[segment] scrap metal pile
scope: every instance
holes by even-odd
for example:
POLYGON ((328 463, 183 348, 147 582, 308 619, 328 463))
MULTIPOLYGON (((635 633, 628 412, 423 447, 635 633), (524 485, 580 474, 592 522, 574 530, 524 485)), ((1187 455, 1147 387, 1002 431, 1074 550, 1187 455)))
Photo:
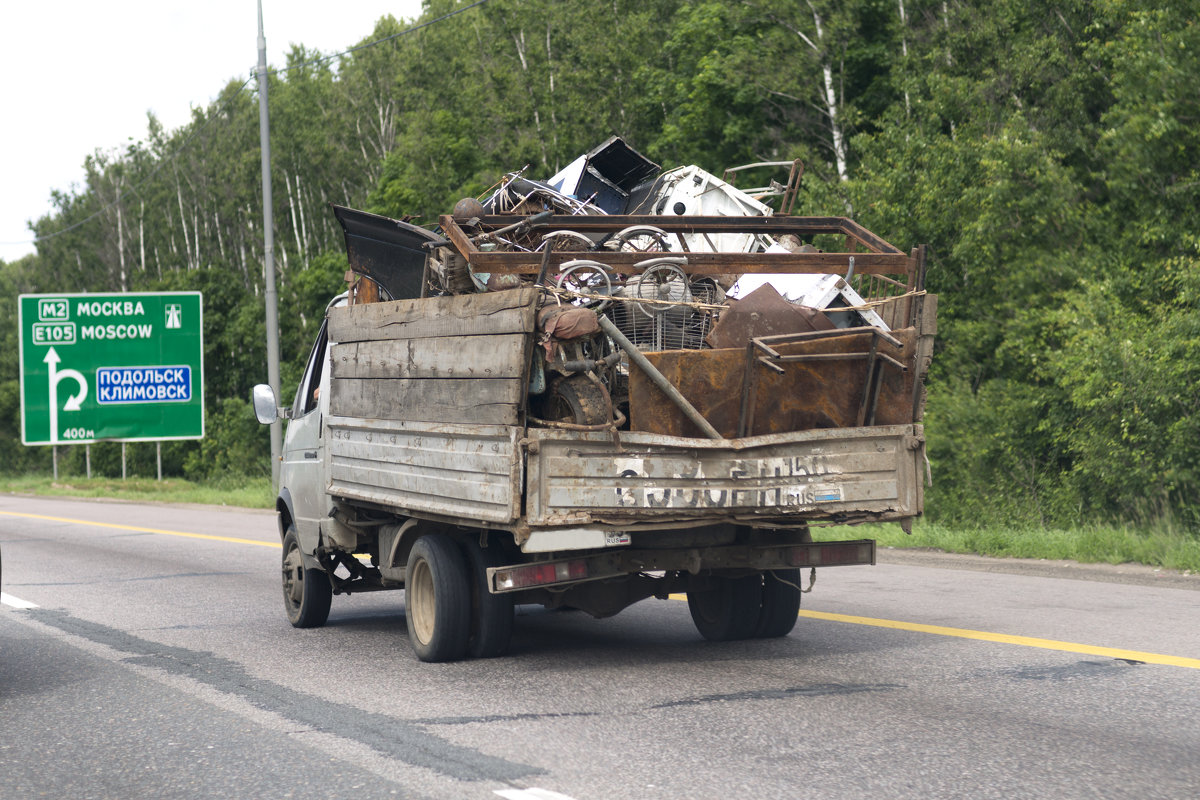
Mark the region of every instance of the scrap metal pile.
POLYGON ((921 416, 919 345, 925 257, 920 247, 909 256, 847 218, 790 216, 802 165, 793 162, 788 184, 744 190, 693 165, 664 171, 615 136, 546 181, 530 180, 523 171, 507 174, 490 196, 461 200, 435 231, 335 206, 345 232, 352 270, 373 280, 393 299, 541 288, 537 343, 530 372, 529 423, 578 430, 631 430, 720 438, 807 429, 917 421, 921 416), (812 239, 831 236, 846 245, 842 253, 818 250, 812 239), (782 197, 779 215, 762 201, 770 195, 782 197))

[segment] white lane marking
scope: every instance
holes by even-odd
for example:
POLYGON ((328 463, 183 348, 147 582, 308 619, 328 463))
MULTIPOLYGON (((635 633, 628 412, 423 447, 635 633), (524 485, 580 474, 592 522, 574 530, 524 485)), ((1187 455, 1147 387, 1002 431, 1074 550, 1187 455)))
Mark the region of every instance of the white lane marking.
POLYGON ((495 790, 494 793, 508 800, 574 800, 568 796, 547 790, 534 787, 527 789, 515 789, 495 790))
POLYGON ((15 597, 9 594, 0 592, 0 604, 8 605, 14 608, 21 609, 30 609, 39 607, 37 604, 15 597))

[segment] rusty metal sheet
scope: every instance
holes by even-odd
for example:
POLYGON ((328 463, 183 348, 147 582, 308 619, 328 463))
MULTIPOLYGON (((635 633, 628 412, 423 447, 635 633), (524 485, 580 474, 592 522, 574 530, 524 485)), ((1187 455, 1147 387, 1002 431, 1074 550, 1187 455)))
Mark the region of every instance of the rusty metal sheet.
POLYGON ((819 310, 796 305, 783 298, 771 284, 764 284, 743 298, 730 301, 728 310, 722 311, 719 320, 705 341, 714 349, 745 347, 752 338, 780 334, 834 329, 834 324, 819 310))
MULTIPOLYGON (((755 360, 752 367, 756 388, 752 417, 755 425, 746 435, 778 434, 798 431, 857 426, 867 384, 867 362, 866 358, 827 359, 782 363, 783 374, 778 374, 755 360)), ((645 356, 724 437, 737 437, 747 362, 745 347, 715 350, 646 352, 645 356)), ((894 425, 912 422, 916 330, 907 328, 889 334, 902 342, 901 348, 880 339, 877 351, 909 366, 903 372, 891 365, 879 369, 878 399, 874 404, 874 425, 894 425)), ((696 426, 679 411, 636 365, 630 369, 630 417, 632 430, 674 436, 694 437, 702 435, 696 426)), ((844 335, 776 347, 780 355, 839 356, 869 352, 874 328, 848 329, 844 335)))

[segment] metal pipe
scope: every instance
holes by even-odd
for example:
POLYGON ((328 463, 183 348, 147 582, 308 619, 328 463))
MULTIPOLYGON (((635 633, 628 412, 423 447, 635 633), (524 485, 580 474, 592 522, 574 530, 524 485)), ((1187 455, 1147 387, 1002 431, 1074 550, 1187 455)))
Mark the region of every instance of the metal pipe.
POLYGON ((598 315, 600 327, 630 358, 669 399, 710 439, 723 440, 725 439, 666 378, 622 332, 605 315, 598 315))
MULTIPOLYGON (((257 72, 259 99, 260 151, 262 178, 264 255, 264 298, 268 383, 277 398, 280 394, 280 379, 278 317, 276 281, 273 252, 273 206, 268 103, 268 79, 265 36, 263 27, 262 2, 258 2, 258 63, 257 72)), ((270 424, 271 471, 273 484, 278 487, 282 457, 282 424, 278 419, 270 424)))

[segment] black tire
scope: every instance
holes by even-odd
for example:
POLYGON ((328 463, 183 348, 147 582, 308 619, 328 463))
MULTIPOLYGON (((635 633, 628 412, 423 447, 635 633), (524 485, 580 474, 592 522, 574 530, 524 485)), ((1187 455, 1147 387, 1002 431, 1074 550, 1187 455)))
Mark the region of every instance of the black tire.
POLYGON ((289 526, 283 541, 282 570, 282 587, 286 614, 292 626, 299 628, 313 628, 322 626, 327 622, 332 600, 333 588, 328 575, 321 570, 307 568, 294 527, 289 526))
POLYGON ((470 629, 471 594, 467 561, 461 549, 446 535, 434 533, 420 537, 414 545, 408 559, 405 589, 406 621, 411 644, 419 659, 425 662, 443 662, 461 659, 467 651, 470 629))
POLYGON ((800 588, 801 577, 799 568, 791 568, 764 572, 762 578, 762 597, 757 626, 754 634, 755 638, 776 638, 788 635, 796 624, 801 603, 802 594, 800 588))
POLYGON ((470 573, 471 609, 467 655, 476 658, 490 658, 502 655, 507 651, 511 641, 514 619, 514 605, 511 594, 494 594, 488 591, 486 570, 490 567, 501 566, 505 560, 499 547, 494 545, 484 549, 475 541, 469 541, 464 546, 470 573))
POLYGON ((688 592, 688 606, 695 626, 704 638, 711 641, 731 641, 749 638, 754 635, 758 624, 762 595, 762 583, 759 574, 740 578, 713 577, 711 588, 702 591, 688 592))
POLYGON ((611 401, 607 392, 602 386, 594 382, 585 374, 575 374, 552 380, 539 405, 541 418, 550 421, 559 421, 582 425, 602 425, 611 421, 611 401))

